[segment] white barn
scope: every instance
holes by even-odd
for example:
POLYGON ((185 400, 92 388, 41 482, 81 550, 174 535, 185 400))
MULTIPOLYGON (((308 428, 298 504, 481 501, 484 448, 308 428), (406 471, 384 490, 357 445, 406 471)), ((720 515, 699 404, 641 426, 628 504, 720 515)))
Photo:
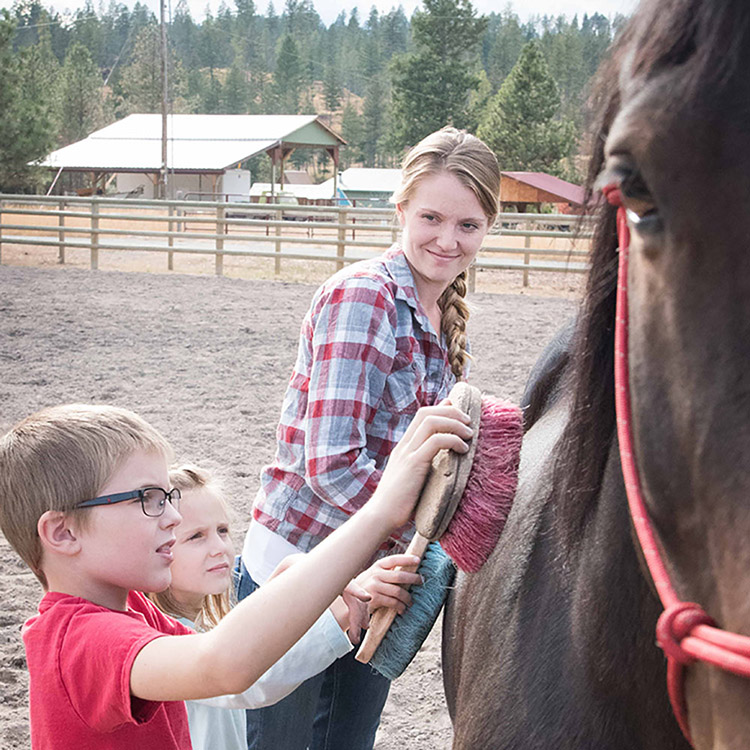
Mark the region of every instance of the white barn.
MULTIPOLYGON (((170 198, 209 199, 249 200, 251 178, 246 162, 253 156, 265 152, 271 157, 275 177, 272 184, 283 182, 284 162, 297 147, 323 147, 333 158, 336 175, 339 150, 346 142, 314 115, 221 115, 177 114, 167 116, 167 153, 166 196, 170 198)), ((102 191, 116 179, 117 192, 145 198, 154 198, 162 166, 162 122, 160 114, 133 114, 93 133, 86 138, 50 153, 40 164, 60 174, 65 171, 90 173, 93 192, 102 191)), ((332 185, 331 196, 336 193, 332 185)))

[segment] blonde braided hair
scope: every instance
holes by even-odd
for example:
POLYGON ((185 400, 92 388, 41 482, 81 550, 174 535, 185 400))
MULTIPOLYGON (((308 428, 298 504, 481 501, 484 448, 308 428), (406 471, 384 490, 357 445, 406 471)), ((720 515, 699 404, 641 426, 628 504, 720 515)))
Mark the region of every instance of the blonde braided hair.
MULTIPOLYGON (((492 226, 497 216, 499 208, 500 170, 495 155, 485 143, 471 133, 446 126, 423 139, 406 154, 402 166, 402 182, 390 200, 396 204, 406 204, 413 195, 420 181, 426 177, 446 172, 454 176, 476 196, 488 220, 488 226, 492 226)), ((466 348, 467 343, 466 326, 469 316, 469 308, 465 301, 467 291, 466 274, 465 270, 445 289, 438 302, 441 313, 441 328, 446 340, 451 369, 457 379, 462 379, 470 356, 466 348)))
POLYGON ((445 290, 437 302, 441 312, 441 328, 445 336, 451 369, 457 380, 462 380, 470 356, 467 350, 467 341, 466 326, 470 313, 465 297, 467 292, 466 271, 462 271, 445 290))

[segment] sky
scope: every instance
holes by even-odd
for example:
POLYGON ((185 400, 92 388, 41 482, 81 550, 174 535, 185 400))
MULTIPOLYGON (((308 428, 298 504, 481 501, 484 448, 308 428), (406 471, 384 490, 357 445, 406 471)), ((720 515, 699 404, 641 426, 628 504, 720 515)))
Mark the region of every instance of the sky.
MULTIPOLYGON (((585 13, 592 14, 598 12, 611 17, 618 13, 630 14, 636 5, 636 0, 518 0, 509 3, 505 0, 471 0, 478 13, 499 12, 509 5, 523 22, 533 15, 565 15, 570 18, 577 14, 581 16, 585 13)), ((420 0, 371 0, 313 0, 313 5, 325 24, 331 24, 342 10, 349 13, 354 7, 358 7, 360 20, 364 21, 373 5, 381 12, 386 13, 401 4, 408 17, 421 4, 420 0)), ((199 21, 204 18, 207 5, 215 14, 222 0, 187 0, 194 20, 199 21)), ((85 0, 42 0, 42 4, 60 12, 76 10, 84 5, 85 0)), ((152 9, 158 18, 159 12, 159 0, 140 0, 152 9)), ((255 0, 258 12, 265 15, 268 0, 255 0)), ((280 13, 283 9, 284 0, 273 0, 276 11, 280 13)), ((95 8, 99 8, 101 2, 106 7, 110 0, 92 0, 95 8)), ((223 0, 231 9, 235 6, 233 0, 223 0)), ((175 7, 177 0, 167 0, 167 6, 175 7)), ((131 8, 135 0, 123 0, 131 8)), ((7 4, 0 0, 1 5, 7 4)))

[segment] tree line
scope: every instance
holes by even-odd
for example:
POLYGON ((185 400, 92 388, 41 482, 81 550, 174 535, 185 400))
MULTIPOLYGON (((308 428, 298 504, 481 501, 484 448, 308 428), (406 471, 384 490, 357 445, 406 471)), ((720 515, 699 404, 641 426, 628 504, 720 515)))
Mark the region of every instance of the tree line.
MULTIPOLYGON (((523 23, 511 8, 479 16, 469 0, 425 0, 409 19, 400 6, 382 14, 373 7, 365 19, 356 8, 325 26, 310 0, 287 0, 280 15, 271 4, 261 13, 252 0, 237 0, 196 22, 184 0, 179 0, 167 25, 169 110, 175 113, 321 114, 348 141, 340 165, 396 166, 404 149, 446 123, 469 129, 484 138, 496 152, 504 170, 546 171, 576 180, 575 156, 585 124, 583 115, 590 82, 623 20, 597 14, 569 18, 542 16, 523 23)), ((68 18, 34 0, 22 0, 0 14, 0 191, 40 190, 48 176, 27 163, 131 113, 161 111, 160 36, 156 17, 138 1, 132 9, 113 0, 106 10, 95 11, 91 2, 68 18)), ((331 167, 319 153, 298 150, 292 157, 296 166, 309 168, 320 176, 331 167)), ((255 180, 268 175, 265 156, 252 164, 255 180)))

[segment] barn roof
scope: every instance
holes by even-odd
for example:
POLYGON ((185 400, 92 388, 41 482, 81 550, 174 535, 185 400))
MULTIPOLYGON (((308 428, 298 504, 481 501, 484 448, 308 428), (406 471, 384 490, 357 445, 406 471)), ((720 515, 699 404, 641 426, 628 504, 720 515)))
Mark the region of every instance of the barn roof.
MULTIPOLYGON (((341 172, 338 179, 338 187, 346 193, 353 192, 380 193, 387 193, 389 197, 399 186, 401 179, 401 169, 364 168, 352 167, 341 172)), ((334 179, 330 178, 324 184, 332 184, 334 179)))
POLYGON ((342 173, 340 185, 344 190, 374 192, 384 192, 393 193, 401 183, 401 169, 361 168, 349 168, 342 173))
POLYGON ((582 187, 545 173, 539 172, 518 172, 502 171, 501 175, 517 181, 560 198, 562 202, 566 202, 580 206, 584 205, 585 193, 582 187))
MULTIPOLYGON (((344 140, 313 115, 224 115, 179 114, 167 116, 167 168, 175 172, 221 172, 255 155, 277 146, 302 146, 333 147, 345 144, 344 140)), ((93 133, 84 139, 52 152, 41 162, 42 166, 58 169, 117 172, 129 171, 158 172, 161 167, 161 114, 133 114, 93 133)))

